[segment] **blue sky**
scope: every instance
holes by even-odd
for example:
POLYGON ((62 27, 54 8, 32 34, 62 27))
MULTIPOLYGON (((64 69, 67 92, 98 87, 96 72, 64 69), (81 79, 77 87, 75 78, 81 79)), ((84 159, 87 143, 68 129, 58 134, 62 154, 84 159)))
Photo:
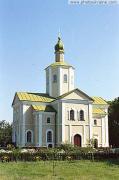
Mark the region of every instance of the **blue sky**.
POLYGON ((54 45, 56 45, 59 28, 61 29, 61 34, 65 49, 65 60, 76 68, 75 77, 75 86, 86 92, 90 96, 100 96, 108 100, 113 99, 119 96, 119 5, 69 5, 67 0, 62 0, 58 1, 54 0, 51 1, 47 0, 41 1, 43 0, 0 0, 0 108, 0 120, 5 119, 11 122, 12 120, 12 110, 11 106, 14 95, 16 91, 45 92, 45 67, 53 62, 54 62, 54 45))

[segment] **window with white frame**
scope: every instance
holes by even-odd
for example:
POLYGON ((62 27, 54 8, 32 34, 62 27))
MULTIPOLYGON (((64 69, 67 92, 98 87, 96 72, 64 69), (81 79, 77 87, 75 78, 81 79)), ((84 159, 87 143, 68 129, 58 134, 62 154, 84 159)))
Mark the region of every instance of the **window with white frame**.
POLYGON ((47 118, 47 123, 50 123, 50 117, 47 118))
POLYGON ((29 129, 29 131, 27 131, 26 135, 26 139, 27 143, 31 143, 32 141, 32 133, 29 129))
POLYGON ((97 125, 97 120, 95 118, 94 123, 94 125, 97 125))
POLYGON ((84 121, 84 111, 82 110, 80 110, 80 121, 84 121))
POLYGON ((53 83, 56 83, 57 81, 57 75, 55 73, 53 76, 53 83))
POLYGON ((67 83, 67 74, 64 74, 64 78, 63 82, 66 83, 67 83))
POLYGON ((74 110, 70 110, 70 120, 74 120, 74 114, 75 116, 74 111, 74 110))
POLYGON ((47 142, 50 143, 52 142, 52 131, 49 130, 47 133, 47 142))

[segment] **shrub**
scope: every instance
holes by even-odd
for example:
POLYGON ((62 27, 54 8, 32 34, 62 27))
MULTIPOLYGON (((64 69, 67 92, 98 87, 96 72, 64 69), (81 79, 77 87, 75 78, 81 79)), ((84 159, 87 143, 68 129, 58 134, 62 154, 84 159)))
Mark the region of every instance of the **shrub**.
POLYGON ((9 156, 5 156, 5 155, 1 157, 1 161, 4 162, 9 162, 10 160, 9 156))

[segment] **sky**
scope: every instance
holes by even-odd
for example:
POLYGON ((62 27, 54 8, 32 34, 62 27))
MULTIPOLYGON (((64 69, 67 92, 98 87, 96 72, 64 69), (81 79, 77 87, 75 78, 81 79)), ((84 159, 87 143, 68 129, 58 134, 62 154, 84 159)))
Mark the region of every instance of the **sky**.
POLYGON ((80 89, 90 96, 100 96, 107 100, 112 100, 119 96, 119 5, 116 4, 112 5, 78 5, 69 4, 67 0, 53 1, 45 0, 0 0, 0 120, 4 119, 12 123, 12 103, 15 92, 19 91, 38 92, 45 92, 45 73, 44 69, 50 64, 54 62, 54 45, 56 44, 59 30, 60 29, 62 41, 63 41, 65 50, 65 61, 74 66, 75 68, 75 87, 80 89))

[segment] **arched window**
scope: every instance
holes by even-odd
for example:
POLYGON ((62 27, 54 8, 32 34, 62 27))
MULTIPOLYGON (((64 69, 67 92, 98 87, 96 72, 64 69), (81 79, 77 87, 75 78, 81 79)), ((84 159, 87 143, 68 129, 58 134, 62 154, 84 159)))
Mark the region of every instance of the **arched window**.
POLYGON ((74 110, 70 110, 70 120, 74 120, 74 110))
POLYGON ((94 148, 98 148, 98 140, 96 139, 94 139, 94 148))
POLYGON ((67 83, 67 74, 64 74, 64 83, 67 83))
POLYGON ((94 123, 94 125, 97 125, 97 120, 95 118, 94 123))
POLYGON ((57 82, 57 75, 55 75, 57 74, 53 75, 53 81, 54 83, 57 82))
POLYGON ((50 117, 47 118, 47 123, 50 123, 50 117))
POLYGON ((51 144, 52 140, 52 133, 53 132, 49 131, 47 133, 47 142, 50 142, 51 144))
POLYGON ((82 110, 80 110, 80 120, 83 121, 84 119, 84 111, 82 110))
POLYGON ((27 131, 26 137, 27 143, 31 143, 32 141, 32 132, 31 131, 27 131))

